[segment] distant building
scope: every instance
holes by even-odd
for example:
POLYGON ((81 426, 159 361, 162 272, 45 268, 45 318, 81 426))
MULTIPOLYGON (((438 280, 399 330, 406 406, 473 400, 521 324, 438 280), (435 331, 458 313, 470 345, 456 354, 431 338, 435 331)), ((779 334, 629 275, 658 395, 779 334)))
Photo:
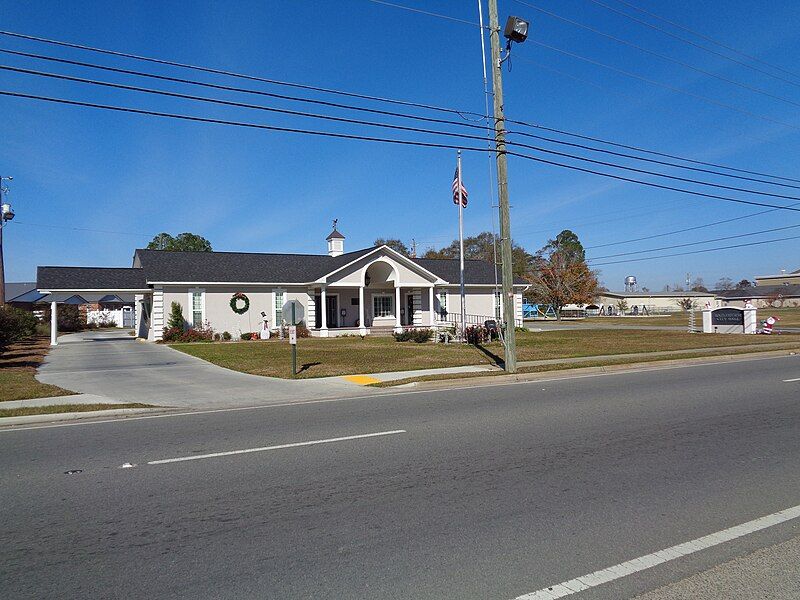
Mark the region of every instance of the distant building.
POLYGON ((619 303, 623 301, 627 306, 625 313, 629 315, 660 314, 683 311, 680 301, 690 297, 694 302, 696 309, 703 309, 707 303, 716 308, 718 304, 716 293, 710 292, 663 292, 659 293, 626 291, 618 292, 607 291, 599 293, 593 302, 585 307, 588 314, 620 314, 618 307, 619 303))
POLYGON ((753 286, 741 289, 729 290, 719 290, 714 292, 720 299, 723 305, 741 307, 749 300, 758 308, 773 306, 778 308, 785 307, 800 307, 800 283, 796 284, 764 285, 753 286))
POLYGON ((790 273, 783 272, 776 275, 770 275, 756 276, 755 278, 756 286, 794 285, 800 285, 800 268, 790 273))

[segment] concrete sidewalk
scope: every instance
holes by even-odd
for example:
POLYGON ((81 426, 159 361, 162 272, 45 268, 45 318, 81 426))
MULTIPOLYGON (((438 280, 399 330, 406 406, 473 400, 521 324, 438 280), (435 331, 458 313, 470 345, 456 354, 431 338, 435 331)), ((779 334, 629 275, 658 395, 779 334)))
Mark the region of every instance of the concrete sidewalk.
POLYGON ((125 404, 127 401, 91 394, 75 394, 71 395, 47 397, 12 401, 7 401, 0 403, 0 409, 12 409, 30 407, 49 406, 68 405, 91 404, 125 404))

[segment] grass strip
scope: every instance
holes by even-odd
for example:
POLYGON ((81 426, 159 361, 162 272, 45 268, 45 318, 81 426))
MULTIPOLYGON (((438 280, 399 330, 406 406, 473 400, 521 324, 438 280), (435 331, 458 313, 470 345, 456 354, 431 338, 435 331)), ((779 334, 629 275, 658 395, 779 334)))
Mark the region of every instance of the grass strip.
POLYGON ((24 407, 8 409, 0 409, 0 418, 10 417, 64 413, 81 412, 87 412, 103 410, 111 410, 131 408, 153 408, 153 405, 138 403, 112 404, 96 403, 98 404, 72 404, 24 407))
MULTIPOLYGON (((755 354, 768 351, 775 351, 774 348, 765 347, 760 349, 729 350, 722 352, 689 352, 663 356, 634 358, 608 359, 592 361, 572 362, 557 363, 525 367, 520 367, 517 373, 534 373, 629 364, 648 364, 654 362, 685 359, 755 354)), ((438 375, 430 375, 406 378, 369 384, 372 387, 385 388, 419 382, 463 379, 481 377, 489 377, 507 375, 503 370, 492 371, 461 373, 450 373, 438 375)), ((787 352, 800 351, 800 345, 795 348, 780 348, 787 352)))

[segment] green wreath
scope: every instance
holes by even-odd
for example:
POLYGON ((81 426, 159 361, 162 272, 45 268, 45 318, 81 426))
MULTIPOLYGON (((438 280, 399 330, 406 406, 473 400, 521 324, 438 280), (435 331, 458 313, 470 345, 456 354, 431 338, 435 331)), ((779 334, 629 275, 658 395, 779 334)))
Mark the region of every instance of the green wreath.
POLYGON ((241 315, 249 310, 250 302, 248 297, 244 293, 238 292, 232 295, 230 302, 230 306, 233 312, 241 315), (240 300, 243 304, 240 308, 238 304, 240 300))

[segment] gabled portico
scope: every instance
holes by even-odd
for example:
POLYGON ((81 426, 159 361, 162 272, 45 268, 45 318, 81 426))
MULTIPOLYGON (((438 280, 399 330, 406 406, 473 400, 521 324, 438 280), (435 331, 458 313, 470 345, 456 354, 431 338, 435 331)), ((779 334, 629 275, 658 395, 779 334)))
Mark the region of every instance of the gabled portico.
POLYGON ((365 335, 379 331, 400 331, 405 327, 433 327, 436 322, 436 311, 434 307, 434 287, 445 283, 441 278, 388 247, 382 246, 319 278, 309 290, 309 325, 313 335, 324 337, 346 333, 365 335))

